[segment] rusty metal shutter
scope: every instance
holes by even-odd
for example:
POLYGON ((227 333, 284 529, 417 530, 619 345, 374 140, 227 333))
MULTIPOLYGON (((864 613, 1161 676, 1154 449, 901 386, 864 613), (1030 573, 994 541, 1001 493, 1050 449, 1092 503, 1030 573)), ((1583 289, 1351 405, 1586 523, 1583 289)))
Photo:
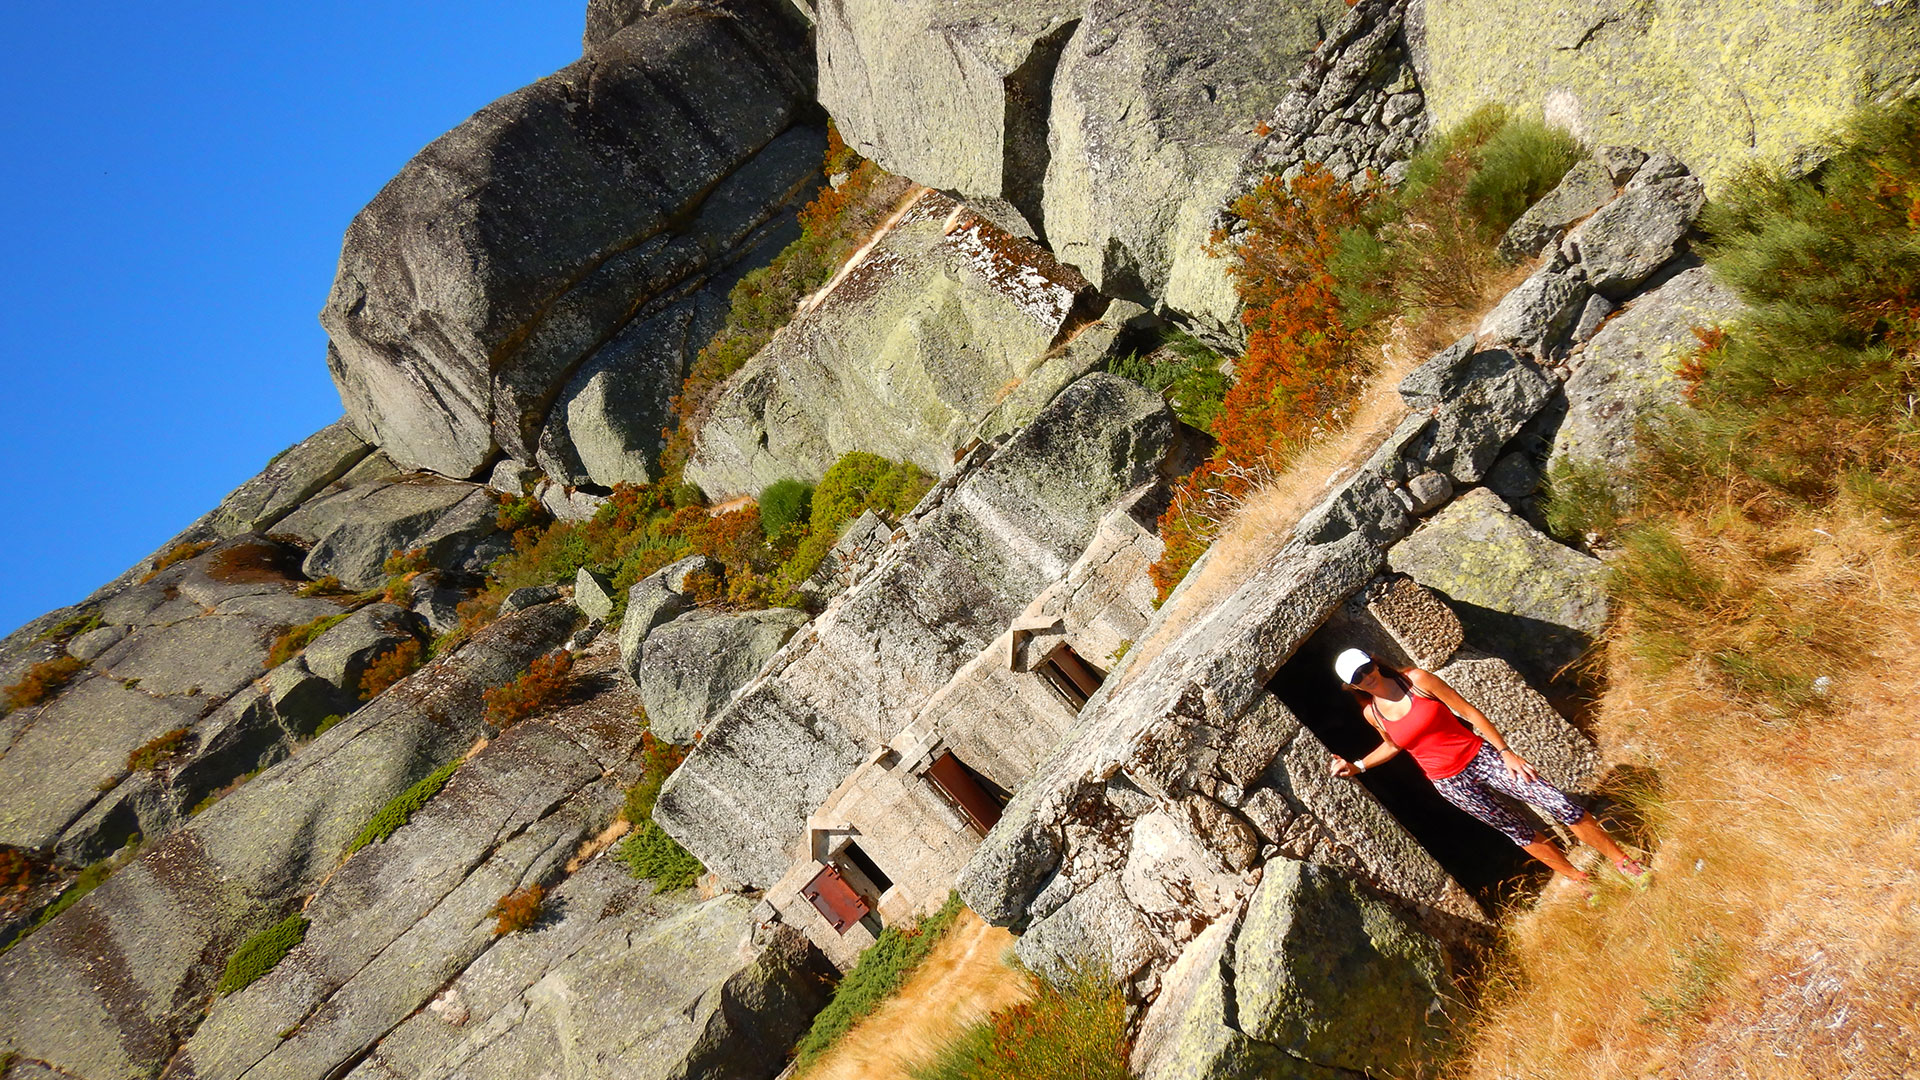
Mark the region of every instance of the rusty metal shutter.
POLYGON ((829 865, 824 867, 801 889, 801 893, 834 928, 839 933, 844 934, 849 927, 858 922, 870 912, 869 906, 845 881, 836 867, 829 865))
POLYGON ((927 769, 926 775, 936 786, 969 820, 977 830, 984 834, 1001 818, 1001 809, 992 797, 980 786, 951 752, 945 752, 935 759, 927 769))

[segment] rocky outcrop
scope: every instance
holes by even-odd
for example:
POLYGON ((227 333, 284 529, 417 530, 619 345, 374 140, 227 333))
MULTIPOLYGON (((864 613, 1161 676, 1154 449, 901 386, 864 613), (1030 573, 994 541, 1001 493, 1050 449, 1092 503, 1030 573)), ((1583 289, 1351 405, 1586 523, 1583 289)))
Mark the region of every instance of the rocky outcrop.
POLYGON ((1541 115, 1591 145, 1614 143, 1664 148, 1687 162, 1711 184, 1718 184, 1751 163, 1804 169, 1855 106, 1920 89, 1920 12, 1896 5, 1805 5, 1757 7, 1733 2, 1617 4, 1601 0, 1568 3, 1528 0, 1490 6, 1470 0, 1417 0, 1409 19, 1415 65, 1438 127, 1451 127, 1485 103, 1500 102, 1525 115, 1541 115))
POLYGON ((807 818, 869 749, 896 734, 954 673, 1004 632, 1010 621, 1084 552, 1106 510, 1133 489, 1155 480, 1176 444, 1176 420, 1159 397, 1123 379, 1097 373, 1072 384, 1028 427, 990 455, 982 454, 929 494, 871 572, 793 639, 708 727, 704 738, 662 791, 654 817, 674 837, 724 877, 764 888, 785 873, 807 818))
POLYGON ((1221 323, 1232 322, 1234 301, 1220 265, 1202 251, 1216 210, 1228 198, 1253 137, 1248 128, 1282 99, 1286 84, 1344 9, 1336 3, 1223 7, 1156 0, 1038 0, 1020 5, 854 2, 821 5, 818 32, 822 99, 851 145, 893 172, 967 196, 1009 203, 1023 214, 1056 253, 1109 295, 1206 312, 1221 323))
POLYGON ((368 589, 387 581, 384 563, 392 554, 422 549, 433 566, 479 573, 494 559, 511 551, 511 540, 496 526, 497 500, 489 488, 423 475, 373 482, 328 494, 312 501, 282 521, 276 531, 312 545, 301 568, 308 578, 336 577, 349 589, 368 589))
POLYGON ((1555 435, 1547 465, 1548 475, 1576 466, 1598 467, 1614 478, 1630 464, 1638 450, 1637 427, 1642 419, 1683 404, 1682 387, 1676 371, 1687 355, 1702 344, 1693 330, 1720 326, 1736 318, 1742 306, 1730 290, 1716 281, 1705 267, 1693 267, 1678 274, 1615 313, 1570 361, 1572 372, 1565 386, 1567 412, 1555 435))
POLYGON ((1269 863, 1243 917, 1215 923, 1169 975, 1159 1000, 1146 1012, 1132 1064, 1143 1080, 1293 1078, 1325 1080, 1354 1075, 1415 1075, 1444 1045, 1446 1003, 1450 996, 1447 959, 1435 941, 1391 904, 1367 892, 1347 875, 1321 866, 1283 859, 1269 863))
POLYGON ((0 1036, 22 1056, 91 1080, 131 1080, 156 1073, 201 1018, 204 1002, 227 957, 246 937, 278 920, 296 897, 312 889, 335 865, 344 846, 387 801, 442 762, 451 761, 483 734, 481 692, 517 676, 530 660, 562 641, 573 626, 571 609, 553 605, 501 619, 457 652, 405 680, 327 731, 293 757, 265 771, 196 816, 17 946, 0 963, 0 1036))
POLYGON ((1014 236, 950 197, 924 188, 908 196, 909 203, 875 243, 851 262, 727 383, 701 424, 685 475, 710 495, 755 494, 783 477, 816 481, 844 454, 857 450, 915 463, 933 476, 952 471, 956 452, 974 439, 976 426, 1016 389, 1041 379, 1034 411, 1069 381, 1105 359, 1105 350, 1072 352, 1077 368, 1047 363, 1051 350, 1073 336, 1099 309, 1085 280, 1031 241, 1014 236))
POLYGON ((812 79, 802 30, 778 4, 739 0, 727 4, 676 6, 653 12, 594 44, 582 60, 489 106, 421 152, 352 222, 322 321, 331 337, 328 361, 351 423, 403 466, 468 478, 491 466, 500 451, 523 462, 560 436, 544 432, 556 397, 591 358, 646 388, 632 420, 658 435, 662 403, 678 387, 688 355, 663 356, 645 341, 628 350, 617 342, 623 329, 674 307, 756 242, 755 232, 803 194, 817 174, 820 134, 797 124, 812 79))
POLYGON ((1609 172, 1633 174, 1618 194, 1579 223, 1524 282, 1509 293, 1482 320, 1475 333, 1479 344, 1505 344, 1544 360, 1558 360, 1595 328, 1611 309, 1664 268, 1674 269, 1687 254, 1687 238, 1704 202, 1703 184, 1672 156, 1657 152, 1638 165, 1609 172))
POLYGON ((1392 549, 1388 557, 1391 567, 1446 597, 1459 614, 1470 639, 1502 655, 1527 658, 1531 674, 1547 682, 1561 668, 1579 658, 1603 629, 1607 618, 1606 569, 1599 560, 1554 542, 1516 515, 1502 499, 1482 487, 1466 493, 1392 549))
POLYGON ((689 744, 727 703, 736 690, 750 681, 789 638, 809 621, 806 613, 786 608, 733 614, 695 611, 662 625, 646 637, 636 676, 653 734, 672 743, 689 744))
POLYGON ((409 642, 419 642, 425 631, 424 621, 409 610, 385 603, 374 603, 360 609, 316 638, 303 653, 305 667, 354 699, 360 695, 362 679, 369 665, 382 655, 409 642))

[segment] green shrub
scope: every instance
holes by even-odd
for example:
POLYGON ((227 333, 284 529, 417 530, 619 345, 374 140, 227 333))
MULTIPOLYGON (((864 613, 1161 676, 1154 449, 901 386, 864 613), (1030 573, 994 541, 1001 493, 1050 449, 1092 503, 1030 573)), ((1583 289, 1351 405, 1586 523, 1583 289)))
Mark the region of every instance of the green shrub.
POLYGON ((655 893, 674 891, 692 886, 704 870, 702 864, 662 830, 658 824, 648 820, 624 840, 616 851, 614 857, 624 864, 635 878, 653 880, 655 893))
POLYGON ((274 642, 265 661, 265 666, 270 669, 276 667, 297 655, 322 634, 349 616, 350 612, 343 612, 321 617, 283 632, 274 642))
POLYGON ((857 451, 848 453, 830 467, 813 494, 807 531, 781 568, 777 579, 789 587, 805 582, 820 566, 846 526, 870 508, 896 521, 912 510, 933 484, 933 479, 912 463, 895 462, 874 454, 857 451))
POLYGON ((660 740, 647 731, 642 733, 641 757, 642 773, 639 779, 627 792, 621 815, 629 823, 638 826, 648 822, 659 791, 665 781, 685 758, 692 748, 660 740))
POLYGON ((269 972, 295 947, 303 941, 311 922, 302 915, 296 913, 247 939, 235 950, 215 988, 216 995, 225 996, 239 991, 269 972))
POLYGON ((913 928, 887 927, 860 956, 855 966, 840 983, 831 1001, 816 1017, 807 1034, 798 1043, 795 1054, 796 1072, 803 1071, 831 1048, 838 1038, 895 993, 950 929, 963 908, 957 894, 952 894, 940 909, 913 928))
POLYGON ((813 488, 795 479, 783 479, 768 486, 762 493, 758 502, 762 529, 767 537, 779 536, 789 528, 809 517, 813 488))
POLYGON ((1084 974, 1063 991, 1039 979, 1032 999, 969 1027, 926 1065, 910 1071, 915 1080, 1053 1080, 1070 1077, 1080 1080, 1128 1080, 1128 1005, 1120 987, 1084 974))
POLYGON ((438 768, 389 801, 347 845, 344 854, 351 855, 371 843, 383 842, 409 821, 412 815, 427 804, 442 789, 462 762, 456 760, 438 768))
POLYGON ((1549 532, 1565 541, 1577 543, 1590 534, 1603 539, 1611 538, 1615 533, 1624 511, 1615 480, 1602 463, 1561 460, 1548 473, 1540 502, 1541 510, 1549 532))
POLYGON ((312 733, 312 738, 317 738, 345 719, 339 714, 330 714, 321 720, 312 733))
POLYGON ((1514 119, 1510 117, 1478 148, 1477 167, 1466 189, 1465 207, 1492 234, 1501 234, 1536 201, 1552 190, 1585 153, 1579 142, 1562 129, 1549 127, 1537 119, 1514 119))
POLYGON ((102 623, 101 616, 96 612, 81 612, 69 616, 38 634, 37 641, 64 643, 100 627, 102 623))
POLYGON ((1186 334, 1176 332, 1169 335, 1164 348, 1144 356, 1130 355, 1116 358, 1107 364, 1106 370, 1166 395, 1180 420, 1210 434, 1231 381, 1222 370, 1223 359, 1201 342, 1186 334))

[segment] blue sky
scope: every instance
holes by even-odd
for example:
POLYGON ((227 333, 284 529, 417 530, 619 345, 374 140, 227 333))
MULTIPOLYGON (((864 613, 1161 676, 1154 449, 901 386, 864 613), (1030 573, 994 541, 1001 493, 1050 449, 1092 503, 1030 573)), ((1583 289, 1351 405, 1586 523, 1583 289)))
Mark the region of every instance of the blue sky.
POLYGON ((370 5, 253 3, 77 4, 67 0, 13 0, 0 6, 0 33, 10 57, 0 68, 0 202, 0 458, 12 466, 11 514, 0 532, 0 633, 84 595, 157 547, 284 448, 340 416, 316 315, 327 294, 347 222, 419 148, 487 103, 576 59, 586 0, 409 0, 370 5))

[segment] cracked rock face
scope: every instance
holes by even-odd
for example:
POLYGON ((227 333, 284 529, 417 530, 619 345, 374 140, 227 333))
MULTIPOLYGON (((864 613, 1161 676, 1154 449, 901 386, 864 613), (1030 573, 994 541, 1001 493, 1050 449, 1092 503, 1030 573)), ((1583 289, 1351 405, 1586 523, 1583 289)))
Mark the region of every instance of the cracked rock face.
MULTIPOLYGON (((532 461, 554 396, 590 355, 652 302, 699 282, 781 207, 803 192, 818 155, 799 173, 760 160, 794 124, 812 79, 803 37, 777 7, 740 3, 656 12, 600 41, 580 62, 496 102, 427 147, 353 220, 322 321, 332 339, 327 359, 352 425, 403 466, 468 478, 490 465, 501 449, 520 461, 532 461)), ((683 355, 656 374, 677 388, 683 355)))

